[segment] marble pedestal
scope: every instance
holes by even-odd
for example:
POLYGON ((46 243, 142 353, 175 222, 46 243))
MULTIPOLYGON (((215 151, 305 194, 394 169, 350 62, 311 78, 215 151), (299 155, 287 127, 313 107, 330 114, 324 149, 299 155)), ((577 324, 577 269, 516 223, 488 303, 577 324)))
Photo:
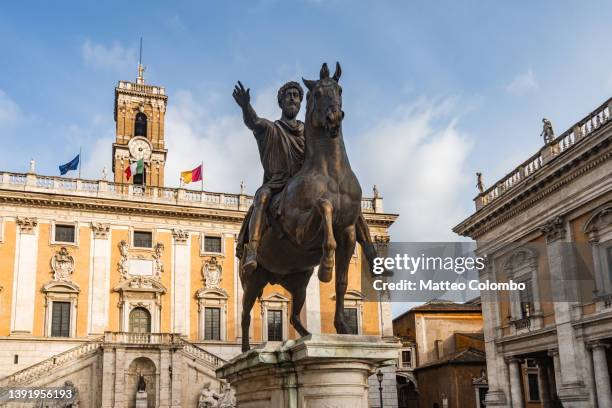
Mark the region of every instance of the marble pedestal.
POLYGON ((343 335, 310 335, 300 339, 283 342, 268 342, 262 347, 253 349, 234 358, 216 371, 217 377, 229 381, 236 390, 237 408, 368 408, 368 377, 373 374, 378 367, 395 364, 398 356, 399 344, 386 342, 375 336, 343 335))
POLYGON ((145 391, 138 391, 136 395, 135 408, 146 408, 148 407, 147 396, 147 392, 145 391))

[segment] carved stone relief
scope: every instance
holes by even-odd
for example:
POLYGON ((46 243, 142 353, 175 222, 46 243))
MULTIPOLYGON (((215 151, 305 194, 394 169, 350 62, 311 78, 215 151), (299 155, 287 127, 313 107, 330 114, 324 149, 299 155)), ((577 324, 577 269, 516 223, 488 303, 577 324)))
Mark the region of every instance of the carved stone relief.
POLYGON ((211 257, 209 261, 204 264, 202 268, 202 272, 205 288, 210 289, 214 289, 219 288, 220 284, 222 280, 222 272, 221 265, 219 265, 216 257, 211 257))
POLYGON ((94 238, 99 239, 107 239, 109 235, 110 229, 110 224, 101 223, 97 222, 92 222, 91 227, 94 234, 94 238))
POLYGON ((173 237, 176 243, 186 243, 188 238, 189 238, 189 233, 186 231, 179 229, 173 229, 172 232, 173 237))
POLYGON ((71 276, 74 271, 75 263, 74 259, 69 253, 66 247, 62 247, 51 259, 51 267, 54 274, 53 279, 56 281, 67 282, 71 281, 71 276))
POLYGON ((36 227, 38 223, 37 218, 31 217, 17 217, 16 219, 16 223, 19 227, 20 228, 20 232, 24 234, 33 234, 36 227))

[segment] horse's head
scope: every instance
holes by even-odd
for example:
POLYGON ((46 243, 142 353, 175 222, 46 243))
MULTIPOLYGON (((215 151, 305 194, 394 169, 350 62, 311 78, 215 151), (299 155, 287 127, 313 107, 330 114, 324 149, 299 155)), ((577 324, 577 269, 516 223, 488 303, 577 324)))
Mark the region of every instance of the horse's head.
POLYGON ((307 103, 306 122, 314 127, 327 130, 332 138, 337 137, 340 133, 342 121, 344 117, 344 113, 342 110, 342 89, 338 82, 341 75, 341 68, 339 63, 336 63, 336 69, 334 75, 330 79, 330 73, 327 65, 325 62, 321 68, 319 80, 310 80, 302 79, 308 89, 307 98, 307 103))

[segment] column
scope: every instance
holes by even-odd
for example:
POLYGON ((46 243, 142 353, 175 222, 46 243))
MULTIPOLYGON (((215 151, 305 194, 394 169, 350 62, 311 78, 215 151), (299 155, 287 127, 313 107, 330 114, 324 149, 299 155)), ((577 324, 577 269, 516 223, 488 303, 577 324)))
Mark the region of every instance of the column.
POLYGON ((538 360, 539 373, 538 374, 538 379, 540 391, 540 397, 542 405, 542 408, 550 408, 552 405, 553 392, 551 382, 549 376, 548 363, 547 359, 542 358, 538 360))
POLYGON ((90 280, 88 328, 88 334, 92 335, 99 334, 103 334, 107 328, 109 304, 110 282, 110 266, 111 248, 109 236, 110 234, 110 224, 92 223, 91 227, 92 231, 92 242, 90 280))
POLYGON ((510 381, 510 390, 512 406, 514 408, 525 408, 522 387, 522 380, 520 366, 520 359, 513 357, 506 359, 509 367, 510 381))
POLYGON ((167 408, 170 406, 171 394, 171 382, 174 375, 174 369, 170 375, 169 368, 171 366, 171 362, 170 351, 167 349, 160 349, 159 380, 159 408, 167 408))
POLYGON ((612 394, 610 382, 610 377, 608 369, 606 351, 609 345, 599 341, 588 344, 592 350, 592 358, 594 370, 596 391, 598 404, 600 408, 605 407, 612 407, 612 394))
POLYGON ((548 369, 550 376, 554 381, 554 396, 553 394, 554 399, 558 398, 560 385, 561 381, 560 372, 560 365, 558 353, 558 349, 548 350, 548 355, 552 358, 553 364, 551 368, 549 365, 548 369))
POLYGON ((173 238, 172 255, 172 321, 172 332, 185 335, 189 335, 190 309, 190 300, 192 297, 190 294, 190 284, 191 280, 190 273, 191 260, 190 253, 190 245, 189 232, 176 229, 172 231, 173 238))
POLYGON ((11 334, 21 334, 28 335, 32 335, 35 309, 35 304, 33 300, 36 294, 36 269, 38 253, 38 237, 39 231, 37 218, 25 218, 17 217, 16 222, 17 226, 13 289, 13 299, 11 313, 11 334))
POLYGON ((114 403, 113 407, 122 407, 126 406, 127 399, 125 394, 126 390, 125 377, 125 348, 115 348, 115 368, 114 403))
POLYGON ((107 346, 103 346, 102 376, 102 393, 101 391, 102 408, 112 408, 114 405, 114 398, 115 392, 114 388, 115 376, 115 349, 107 346))
MULTIPOLYGON (((507 402, 509 398, 507 367, 502 356, 498 352, 495 342, 500 315, 498 305, 499 299, 496 291, 481 291, 482 303, 482 308, 484 327, 483 326, 485 345, 488 383, 489 389, 486 395, 486 407, 507 407, 507 402)), ((492 282, 496 281, 494 266, 489 257, 486 257, 485 267, 480 272, 480 281, 490 280, 492 282)))
POLYGON ((558 355, 561 375, 558 379, 559 399, 569 407, 589 407, 589 397, 584 379, 587 375, 579 344, 572 323, 572 307, 577 301, 577 285, 573 284, 576 279, 576 264, 573 252, 567 249, 569 244, 566 240, 566 221, 561 217, 556 217, 540 227, 540 231, 545 235, 547 244, 546 250, 551 281, 551 286, 554 303, 555 318, 559 351, 558 355))
POLYGON ((182 392, 183 382, 187 384, 188 380, 186 363, 179 353, 173 352, 171 355, 172 374, 171 383, 171 393, 170 408, 181 408, 182 404, 181 403, 182 392))

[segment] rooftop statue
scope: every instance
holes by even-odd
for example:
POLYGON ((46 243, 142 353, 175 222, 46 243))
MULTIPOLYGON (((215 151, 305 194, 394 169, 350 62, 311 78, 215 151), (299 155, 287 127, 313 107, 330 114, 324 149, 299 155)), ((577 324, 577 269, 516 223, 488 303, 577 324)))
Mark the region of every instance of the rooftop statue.
POLYGON ((264 287, 269 283, 282 285, 292 294, 291 324, 301 336, 309 334, 298 318, 306 297, 306 287, 314 269, 318 265, 318 278, 324 282, 330 282, 335 265, 336 305, 334 323, 337 333, 349 333, 344 317, 344 298, 347 288, 349 262, 354 252, 356 241, 361 244, 366 258, 371 266, 377 254, 361 209, 362 190, 350 166, 342 134, 342 89, 339 83, 341 68, 337 62, 335 73, 331 78, 327 64, 322 65, 319 80, 302 80, 308 89, 305 124, 296 119, 303 96, 303 90, 297 82, 288 82, 279 89, 277 99, 282 111, 281 118, 275 122, 258 117, 250 103, 250 91, 239 82, 234 89, 233 96, 237 104, 241 107, 245 124, 252 131, 256 139, 264 172, 263 185, 257 190, 252 207, 248 211, 239 236, 237 254, 241 261, 240 276, 243 287, 242 346, 243 352, 249 349, 250 312, 256 299, 261 296, 264 287))
POLYGON ((547 118, 543 118, 542 120, 543 124, 543 129, 541 133, 541 135, 544 139, 544 143, 547 145, 553 142, 554 140, 554 131, 552 125, 552 123, 547 118))

